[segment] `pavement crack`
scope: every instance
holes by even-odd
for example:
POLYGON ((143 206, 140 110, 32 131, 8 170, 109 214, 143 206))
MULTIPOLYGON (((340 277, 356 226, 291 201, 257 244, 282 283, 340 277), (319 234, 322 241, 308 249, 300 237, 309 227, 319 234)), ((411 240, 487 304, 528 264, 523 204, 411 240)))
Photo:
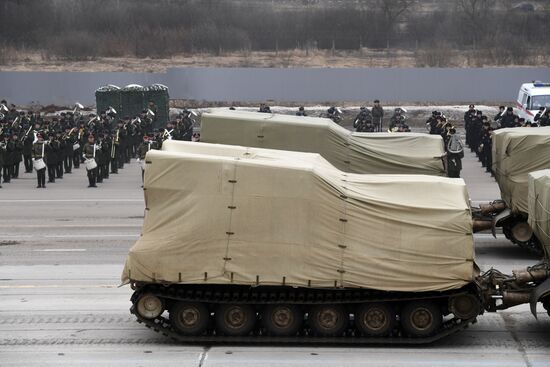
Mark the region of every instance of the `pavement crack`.
POLYGON ((506 328, 509 332, 517 346, 517 350, 521 355, 526 367, 533 367, 533 366, 528 357, 525 347, 516 332, 515 327, 515 321, 509 316, 505 314, 500 314, 505 324, 506 328))
POLYGON ((203 367, 203 365, 206 360, 208 352, 211 348, 210 346, 206 346, 208 347, 204 347, 204 348, 200 355, 198 367, 203 367))

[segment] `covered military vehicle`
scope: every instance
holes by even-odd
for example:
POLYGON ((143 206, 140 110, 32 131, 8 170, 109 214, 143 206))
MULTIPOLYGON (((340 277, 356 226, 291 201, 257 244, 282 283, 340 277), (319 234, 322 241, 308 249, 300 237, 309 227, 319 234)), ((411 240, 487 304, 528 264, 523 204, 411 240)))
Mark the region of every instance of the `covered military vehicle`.
POLYGON ((534 233, 540 241, 544 250, 546 259, 550 254, 550 169, 548 169, 529 173, 528 182, 528 222, 534 233))
POLYGON ((341 172, 317 154, 173 141, 166 141, 162 151, 147 152, 144 188, 146 211, 141 237, 130 250, 121 279, 135 288, 132 310, 140 322, 175 339, 187 342, 245 342, 416 343, 433 341, 467 326, 485 309, 493 310, 528 301, 533 289, 547 276, 548 265, 542 264, 511 278, 495 271, 479 276, 475 262, 469 199, 463 180, 421 175, 363 175, 341 172), (166 309, 170 318, 162 316, 166 309))
POLYGON ((507 238, 517 244, 534 252, 541 254, 542 250, 540 243, 527 222, 528 214, 528 176, 530 172, 550 168, 550 127, 542 127, 540 128, 509 128, 496 130, 493 134, 493 162, 492 169, 499 186, 503 202, 495 202, 487 206, 482 206, 482 211, 486 214, 495 215, 495 225, 503 228, 503 232, 507 238))
POLYGON ((422 174, 440 176, 446 176, 444 160, 445 152, 441 136, 415 133, 360 133, 352 132, 325 118, 310 117, 227 110, 219 110, 209 113, 203 113, 201 119, 201 142, 225 144, 303 152, 318 153, 339 170, 346 172, 369 174, 422 174))

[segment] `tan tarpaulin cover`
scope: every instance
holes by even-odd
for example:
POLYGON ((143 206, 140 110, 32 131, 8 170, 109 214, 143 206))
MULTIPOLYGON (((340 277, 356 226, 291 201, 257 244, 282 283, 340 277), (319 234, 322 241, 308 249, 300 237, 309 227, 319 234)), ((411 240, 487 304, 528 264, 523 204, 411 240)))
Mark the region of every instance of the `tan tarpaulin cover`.
POLYGON ((185 142, 167 141, 162 151, 150 151, 146 158, 145 190, 146 212, 141 237, 130 250, 121 280, 173 282, 206 284, 282 285, 321 287, 365 287, 390 291, 441 291, 460 287, 471 281, 476 271, 469 200, 464 180, 422 175, 363 175, 344 173, 336 169, 318 154, 312 154, 185 142))
POLYGON ((441 136, 415 133, 354 133, 325 118, 307 117, 228 110, 201 114, 201 142, 304 152, 319 153, 335 167, 346 172, 369 174, 422 174, 446 176, 445 169, 442 158, 445 154, 441 136))
POLYGON ((528 213, 528 173, 539 170, 550 168, 550 127, 543 127, 541 128, 509 128, 496 130, 493 135, 493 170, 501 191, 501 195, 513 212, 517 212, 528 213))
POLYGON ((528 184, 529 195, 528 204, 528 212, 529 214, 528 221, 535 234, 542 244, 545 249, 546 258, 549 259, 550 251, 550 169, 533 172, 529 173, 528 184))

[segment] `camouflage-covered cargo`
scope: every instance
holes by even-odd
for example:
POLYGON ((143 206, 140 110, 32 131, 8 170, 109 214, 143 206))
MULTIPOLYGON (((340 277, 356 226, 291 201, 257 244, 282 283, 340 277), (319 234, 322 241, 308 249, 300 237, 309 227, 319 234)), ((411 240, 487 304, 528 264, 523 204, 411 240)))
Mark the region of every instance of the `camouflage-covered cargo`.
POLYGON ((416 133, 354 133, 325 118, 293 116, 287 115, 225 110, 201 114, 201 141, 209 143, 238 145, 242 146, 303 152, 318 153, 338 169, 347 172, 366 174, 423 174, 439 176, 446 176, 444 161, 445 152, 441 136, 416 133))
POLYGON ((156 105, 156 118, 155 127, 163 126, 169 119, 169 97, 168 88, 161 84, 154 84, 150 86, 143 86, 135 84, 131 84, 122 88, 112 85, 104 86, 96 90, 96 104, 98 113, 107 110, 110 106, 114 108, 120 117, 128 116, 131 117, 139 115, 144 109, 148 108, 150 100, 156 105))
POLYGON ((547 260, 550 254, 550 169, 546 169, 529 173, 528 180, 528 210, 529 216, 528 221, 535 234, 541 243, 546 255, 547 260))
POLYGON ((528 213, 528 174, 531 172, 550 168, 550 127, 542 127, 540 128, 514 128, 500 129, 494 132, 492 152, 493 158, 493 170, 500 189, 502 198, 514 213, 528 213))

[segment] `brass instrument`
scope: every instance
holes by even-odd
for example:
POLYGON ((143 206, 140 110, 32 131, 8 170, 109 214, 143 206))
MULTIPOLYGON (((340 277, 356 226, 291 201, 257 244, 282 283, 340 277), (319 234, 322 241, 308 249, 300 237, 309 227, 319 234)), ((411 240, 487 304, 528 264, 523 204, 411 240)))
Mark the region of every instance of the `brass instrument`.
POLYGON ((25 142, 26 138, 27 140, 28 135, 30 132, 33 126, 31 125, 24 135, 21 139, 20 141, 23 142, 25 142))
POLYGON ((68 139, 74 130, 76 128, 72 128, 68 133, 66 133, 62 136, 62 140, 64 140, 68 139))
POLYGON ((111 159, 114 159, 116 155, 116 146, 114 146, 119 144, 119 130, 118 128, 115 137, 112 138, 113 142, 112 140, 111 155, 111 159))
POLYGON ((76 102, 75 105, 73 112, 73 115, 77 113, 76 112, 84 108, 84 106, 78 102, 76 102))
POLYGON ((19 123, 17 122, 21 119, 20 118, 19 116, 15 118, 11 125, 12 128, 17 127, 18 127, 19 123))

